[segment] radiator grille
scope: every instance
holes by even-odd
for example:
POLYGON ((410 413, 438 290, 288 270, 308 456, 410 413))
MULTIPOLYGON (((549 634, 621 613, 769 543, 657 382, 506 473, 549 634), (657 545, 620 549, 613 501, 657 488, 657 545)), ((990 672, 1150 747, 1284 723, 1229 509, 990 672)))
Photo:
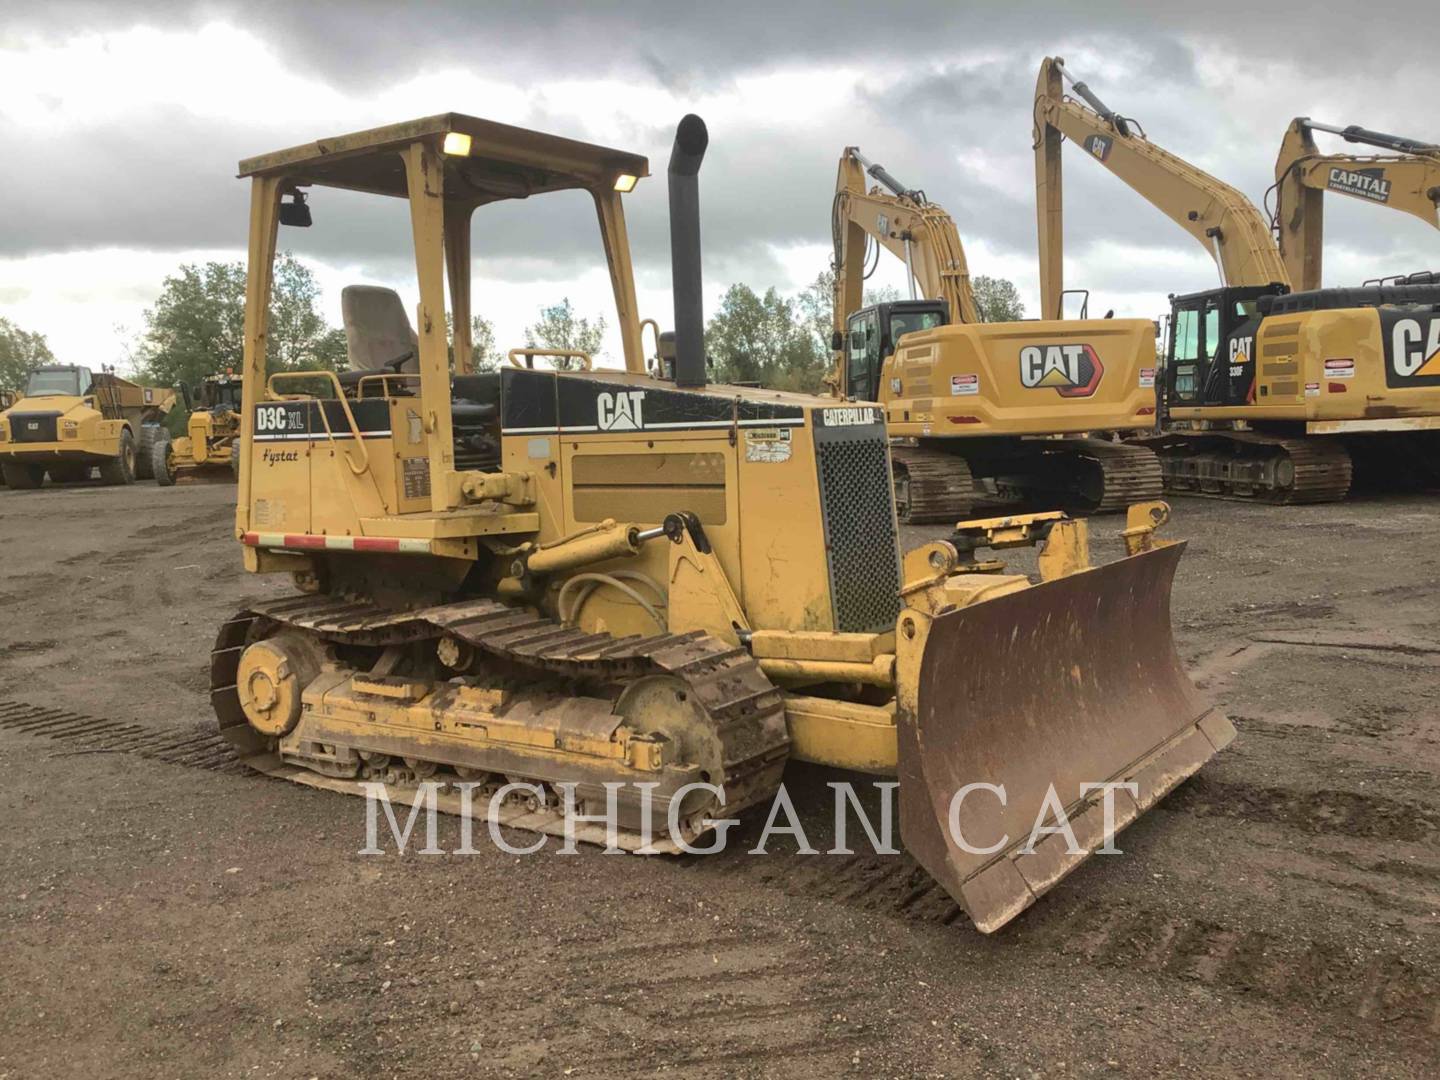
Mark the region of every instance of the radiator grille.
POLYGON ((9 418, 11 432, 10 437, 12 442, 53 442, 57 440, 57 419, 60 413, 26 413, 16 414, 12 413, 9 418))
POLYGON ((816 427, 814 431, 835 627, 839 632, 878 632, 893 629, 900 610, 900 574, 888 446, 882 426, 816 427))

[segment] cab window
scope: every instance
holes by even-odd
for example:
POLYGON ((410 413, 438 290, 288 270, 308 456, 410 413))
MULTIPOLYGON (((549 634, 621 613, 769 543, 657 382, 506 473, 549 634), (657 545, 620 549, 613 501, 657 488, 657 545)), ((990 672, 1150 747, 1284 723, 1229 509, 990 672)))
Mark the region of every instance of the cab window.
POLYGON ((81 396, 81 372, 77 370, 37 370, 30 373, 25 392, 29 397, 58 395, 81 396))
POLYGON ((1220 307, 1217 301, 1212 300, 1206 305, 1204 325, 1205 347, 1210 359, 1214 360, 1217 355, 1220 341, 1220 307))
POLYGON ((1183 401, 1193 400, 1196 392, 1196 368, 1200 358, 1201 342, 1200 338, 1201 312, 1195 308, 1182 308, 1177 311, 1172 329, 1172 391, 1176 398, 1183 401))
POLYGON ((905 334, 932 329, 943 324, 939 312, 906 312, 893 314, 890 321, 892 345, 898 342, 901 336, 905 334))
POLYGON ((1200 319, 1199 312, 1193 308, 1184 308, 1177 311, 1173 331, 1173 357, 1178 362, 1193 362, 1198 360, 1200 355, 1200 337, 1199 333, 1200 319))
POLYGON ((875 391, 874 382, 880 366, 880 337, 876 313, 872 311, 854 317, 848 324, 847 343, 847 366, 846 391, 850 396, 864 400, 874 399, 875 391))

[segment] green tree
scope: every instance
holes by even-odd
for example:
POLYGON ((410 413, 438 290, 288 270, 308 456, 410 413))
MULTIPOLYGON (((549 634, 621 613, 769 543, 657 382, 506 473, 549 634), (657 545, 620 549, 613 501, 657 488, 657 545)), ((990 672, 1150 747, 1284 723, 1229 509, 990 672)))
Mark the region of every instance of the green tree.
MULTIPOLYGON (((485 372, 494 371, 504 361, 505 357, 496 346, 496 332, 492 322, 479 315, 473 315, 471 319, 471 365, 474 372, 485 372)), ((452 364, 453 362, 453 315, 447 311, 446 316, 447 340, 452 346, 452 364)))
POLYGON ((803 301, 797 304, 779 294, 772 286, 762 297, 745 284, 733 284, 726 292, 718 310, 706 327, 706 350, 719 382, 750 382, 773 388, 815 392, 829 364, 828 341, 823 344, 815 338, 815 325, 803 301))
POLYGON ((833 269, 826 268, 795 299, 795 309, 811 334, 818 349, 825 354, 829 353, 833 327, 834 292, 835 276, 833 269))
MULTIPOLYGON (((243 262, 210 262, 203 264, 184 264, 164 281, 160 296, 144 314, 145 326, 133 353, 140 376, 159 385, 191 384, 226 368, 240 369, 243 359, 246 268, 243 262)), ((347 356, 344 331, 330 326, 318 310, 320 291, 311 271, 291 255, 283 252, 275 260, 267 354, 268 371, 314 368, 337 370, 347 356)))
POLYGON ((24 331, 6 318, 0 317, 0 390, 19 390, 25 386, 29 373, 37 367, 56 362, 43 334, 24 331))
POLYGON ((976 304, 983 322, 1014 322, 1024 319, 1024 306, 1017 289, 1013 283, 1006 279, 984 275, 976 275, 971 282, 976 304))
MULTIPOLYGON (((542 307, 537 322, 525 328, 526 345, 557 350, 573 350, 587 353, 593 359, 598 358, 606 327, 606 320, 603 315, 597 315, 592 319, 577 315, 569 298, 565 296, 559 304, 542 307)), ((564 370, 577 366, 575 361, 555 359, 555 367, 564 370)))

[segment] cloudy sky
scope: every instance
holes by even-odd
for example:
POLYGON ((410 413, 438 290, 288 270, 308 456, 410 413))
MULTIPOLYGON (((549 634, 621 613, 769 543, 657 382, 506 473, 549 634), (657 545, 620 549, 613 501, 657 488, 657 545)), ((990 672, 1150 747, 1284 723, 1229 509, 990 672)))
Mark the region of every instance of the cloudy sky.
MULTIPOLYGON (((1407 0, 1385 5, 1383 19, 1361 5, 1154 4, 900 3, 791 2, 465 3, 146 3, 7 0, 0 12, 0 314, 46 336, 62 361, 120 364, 166 274, 186 260, 243 258, 248 192, 234 176, 237 159, 325 136, 451 109, 649 154, 655 175, 627 201, 643 312, 670 324, 663 170, 675 120, 692 110, 708 120, 712 147, 701 179, 709 307, 732 281, 796 292, 826 265, 836 156, 851 143, 944 206, 958 222, 973 272, 1010 277, 1037 307, 1030 110, 1040 58, 1057 53, 1116 110, 1139 119, 1153 139, 1261 200, 1285 126, 1295 114, 1440 141, 1440 124, 1428 99, 1440 6, 1407 0)), ((1067 148, 1067 284, 1091 289, 1093 309, 1152 317, 1164 310, 1166 293, 1208 287, 1217 280, 1212 260, 1177 229, 1102 170, 1067 148)), ((516 344, 539 306, 568 294, 585 313, 610 310, 592 211, 581 196, 568 193, 489 209, 476 216, 475 308, 496 322, 501 345, 516 344)), ((282 243, 315 267, 337 324, 339 287, 354 280, 391 284, 414 296, 403 204, 322 192, 312 200, 317 227, 283 233, 282 243)), ((1440 266, 1440 236, 1415 220, 1335 196, 1327 205, 1326 283, 1440 266)), ((900 284, 899 266, 887 264, 879 280, 900 284)))

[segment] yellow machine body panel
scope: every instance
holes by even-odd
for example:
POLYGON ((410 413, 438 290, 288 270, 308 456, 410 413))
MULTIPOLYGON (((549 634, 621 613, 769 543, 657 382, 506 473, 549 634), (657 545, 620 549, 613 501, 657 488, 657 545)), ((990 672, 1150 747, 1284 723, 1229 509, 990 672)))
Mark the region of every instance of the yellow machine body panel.
POLYGON ((1183 391, 1173 395, 1170 415, 1177 420, 1300 421, 1314 426, 1315 433, 1418 430, 1440 416, 1440 319, 1431 312, 1401 308, 1358 307, 1271 315, 1260 320, 1252 342, 1242 336, 1231 357, 1235 378, 1245 366, 1253 366, 1253 393, 1250 402, 1227 405, 1188 406, 1183 391))
POLYGON ((1153 427, 1156 404, 1155 324, 1149 320, 1111 319, 948 325, 904 335, 883 365, 879 396, 893 434, 914 437, 1065 434, 1153 427))

